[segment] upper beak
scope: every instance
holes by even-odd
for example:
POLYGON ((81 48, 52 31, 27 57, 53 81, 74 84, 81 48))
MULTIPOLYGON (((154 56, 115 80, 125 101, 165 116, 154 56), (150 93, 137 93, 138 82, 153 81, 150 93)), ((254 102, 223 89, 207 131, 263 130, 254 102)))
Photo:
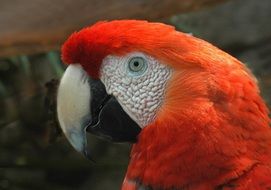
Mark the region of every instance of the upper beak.
POLYGON ((67 68, 61 80, 58 91, 57 98, 57 112, 60 125, 65 135, 73 147, 78 151, 82 153, 89 158, 89 154, 87 150, 87 145, 86 130, 96 135, 101 136, 113 141, 118 142, 128 141, 135 142, 141 129, 126 113, 119 104, 115 97, 108 95, 102 82, 98 80, 92 80, 79 64, 73 64, 67 68))

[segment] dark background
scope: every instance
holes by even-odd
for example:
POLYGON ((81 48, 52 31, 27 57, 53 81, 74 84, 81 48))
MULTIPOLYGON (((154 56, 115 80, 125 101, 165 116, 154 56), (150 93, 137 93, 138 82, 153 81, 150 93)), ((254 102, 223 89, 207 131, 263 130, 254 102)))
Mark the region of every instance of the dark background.
POLYGON ((127 18, 138 18, 164 22, 175 26, 179 30, 191 33, 210 42, 236 57, 249 66, 258 79, 262 94, 269 106, 271 105, 271 0, 240 0, 222 1, 217 5, 212 1, 199 1, 190 6, 186 4, 182 5, 181 1, 168 1, 178 3, 178 9, 174 3, 170 6, 163 1, 157 1, 155 8, 145 2, 156 2, 154 1, 122 1, 127 4, 120 4, 109 1, 105 3, 98 3, 87 6, 82 10, 64 0, 58 2, 63 2, 63 6, 50 6, 41 4, 43 11, 36 10, 40 4, 20 5, 20 1, 10 1, 0 0, 0 136, 0 189, 23 190, 39 189, 43 190, 68 190, 75 189, 80 190, 91 189, 95 190, 120 189, 129 158, 130 144, 112 144, 89 135, 89 149, 97 163, 92 163, 84 158, 71 147, 61 133, 56 119, 55 106, 55 95, 57 83, 65 69, 60 60, 59 47, 68 34, 98 20, 104 19, 127 18), (83 18, 70 15, 80 12, 84 13, 83 18), (70 21, 65 19, 67 15, 73 17, 70 21), (91 13, 92 8, 96 10, 95 15, 91 13), (27 11, 29 17, 23 16, 27 11), (63 9, 69 5, 70 9, 63 9), (128 7, 126 11, 123 7, 128 7), (28 6, 29 10, 25 10, 28 6))

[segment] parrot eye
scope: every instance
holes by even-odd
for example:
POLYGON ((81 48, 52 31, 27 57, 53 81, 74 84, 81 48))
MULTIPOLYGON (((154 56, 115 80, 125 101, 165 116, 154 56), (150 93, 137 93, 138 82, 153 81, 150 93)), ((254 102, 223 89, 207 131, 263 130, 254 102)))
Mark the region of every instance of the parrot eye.
POLYGON ((138 75, 142 74, 146 71, 147 67, 147 64, 145 59, 141 57, 134 57, 130 59, 128 63, 128 68, 129 72, 133 75, 138 75))

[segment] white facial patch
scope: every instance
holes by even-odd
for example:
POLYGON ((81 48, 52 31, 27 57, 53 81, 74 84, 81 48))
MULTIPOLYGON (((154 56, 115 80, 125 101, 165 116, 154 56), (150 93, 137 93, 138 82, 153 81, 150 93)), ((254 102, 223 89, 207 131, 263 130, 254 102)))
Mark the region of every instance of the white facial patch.
POLYGON ((118 101, 127 114, 142 128, 151 123, 155 118, 158 110, 163 101, 166 85, 171 75, 171 69, 166 65, 161 63, 154 58, 145 54, 139 52, 135 52, 125 55, 127 56, 114 56, 110 55, 104 58, 101 68, 101 80, 105 85, 107 93, 113 95, 118 101))

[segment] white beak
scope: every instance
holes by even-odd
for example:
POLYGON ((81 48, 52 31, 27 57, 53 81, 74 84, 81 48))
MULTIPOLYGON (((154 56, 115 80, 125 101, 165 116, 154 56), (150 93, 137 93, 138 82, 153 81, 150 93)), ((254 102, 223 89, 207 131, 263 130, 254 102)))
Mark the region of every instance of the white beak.
POLYGON ((87 143, 86 140, 86 128, 88 123, 91 122, 90 104, 91 96, 91 92, 87 74, 79 64, 71 64, 66 70, 61 80, 58 91, 57 98, 57 112, 60 125, 65 135, 74 148, 81 153, 86 154, 85 152, 87 143))

